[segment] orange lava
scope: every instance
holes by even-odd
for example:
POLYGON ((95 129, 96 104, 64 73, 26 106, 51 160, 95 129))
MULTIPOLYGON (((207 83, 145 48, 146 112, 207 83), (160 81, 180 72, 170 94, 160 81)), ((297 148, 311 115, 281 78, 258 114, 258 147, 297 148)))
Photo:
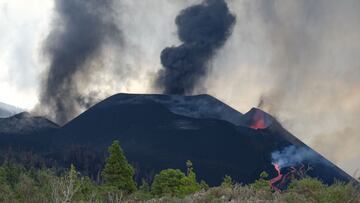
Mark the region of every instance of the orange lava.
POLYGON ((274 184, 282 180, 283 176, 281 173, 280 168, 280 166, 279 165, 275 163, 276 164, 273 164, 278 174, 279 175, 269 181, 270 185, 271 188, 277 191, 279 191, 281 190, 274 185, 274 184))
POLYGON ((262 112, 258 111, 257 111, 252 119, 252 124, 251 122, 250 128, 255 129, 263 129, 267 128, 267 126, 265 122, 264 114, 262 112))

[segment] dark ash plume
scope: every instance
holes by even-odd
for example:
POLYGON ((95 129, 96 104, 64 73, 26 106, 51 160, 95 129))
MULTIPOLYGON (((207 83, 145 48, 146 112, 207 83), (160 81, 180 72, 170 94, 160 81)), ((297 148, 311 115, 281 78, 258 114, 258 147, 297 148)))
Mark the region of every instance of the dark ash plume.
POLYGON ((264 103, 265 103, 263 96, 262 95, 259 99, 259 101, 257 107, 257 108, 261 108, 260 109, 264 107, 264 103))
POLYGON ((235 16, 231 14, 225 1, 223 0, 206 0, 201 4, 184 9, 176 19, 175 21, 178 28, 178 35, 183 44, 177 47, 169 47, 163 50, 161 54, 161 61, 164 67, 164 69, 160 71, 156 82, 159 87, 164 89, 164 93, 169 94, 182 94, 191 93, 202 78, 206 74, 208 69, 207 65, 208 61, 212 58, 217 49, 221 48, 230 35, 235 21, 235 16))
POLYGON ((40 100, 40 108, 50 114, 57 123, 62 124, 66 122, 70 119, 77 113, 77 108, 82 104, 79 104, 79 98, 85 98, 77 87, 79 83, 84 83, 91 73, 89 63, 97 58, 100 54, 105 43, 109 40, 117 40, 121 33, 116 26, 114 21, 113 0, 55 0, 55 6, 57 17, 53 22, 53 27, 45 42, 44 52, 50 60, 50 66, 44 82, 40 100), (82 81, 75 79, 75 74, 81 74, 82 81))

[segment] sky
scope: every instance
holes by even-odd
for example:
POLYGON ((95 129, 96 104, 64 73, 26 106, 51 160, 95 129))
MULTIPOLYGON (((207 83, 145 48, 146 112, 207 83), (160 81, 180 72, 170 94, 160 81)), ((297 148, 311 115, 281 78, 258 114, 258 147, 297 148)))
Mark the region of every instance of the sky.
POLYGON ((37 98, 40 73, 46 68, 42 63, 39 50, 41 45, 42 40, 46 37, 46 33, 49 27, 50 19, 53 5, 53 1, 35 0, 28 1, 26 0, 0 0, 0 31, 1 35, 0 40, 0 101, 26 109, 30 109, 35 106, 38 100, 37 98))
MULTIPOLYGON (((356 170, 360 167, 360 84, 360 2, 356 0, 339 1, 335 0, 228 0, 229 9, 236 15, 236 22, 232 34, 224 46, 209 63, 211 69, 201 86, 195 90, 192 94, 209 93, 244 113, 263 100, 262 108, 275 116, 288 129, 299 138, 352 175, 356 176, 356 170)), ((118 12, 116 22, 121 29, 124 42, 122 48, 109 46, 106 50, 102 62, 102 69, 91 76, 86 84, 79 84, 85 93, 95 92, 99 100, 119 92, 146 93, 156 93, 160 92, 152 85, 158 70, 162 68, 159 55, 165 47, 181 44, 176 33, 175 18, 182 9, 201 1, 197 0, 120 0, 116 8, 118 12)), ((53 26, 55 13, 53 0, 0 0, 0 101, 31 111, 38 103, 43 78, 47 70, 49 62, 44 55, 43 44, 53 26)), ((79 109, 79 113, 86 109, 79 109)))

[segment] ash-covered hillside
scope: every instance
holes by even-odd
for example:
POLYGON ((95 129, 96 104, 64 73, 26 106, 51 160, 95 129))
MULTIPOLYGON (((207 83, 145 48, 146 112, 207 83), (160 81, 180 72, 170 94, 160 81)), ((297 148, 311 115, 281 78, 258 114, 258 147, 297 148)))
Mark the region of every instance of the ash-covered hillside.
POLYGON ((35 118, 47 122, 40 122, 38 131, 30 131, 24 134, 22 129, 26 129, 28 116, 13 117, 3 120, 1 128, 14 121, 20 124, 13 127, 12 136, 5 133, 0 134, 1 150, 5 151, 10 147, 24 153, 30 152, 36 154, 41 163, 49 166, 56 165, 67 167, 71 164, 75 164, 81 172, 91 175, 95 179, 102 168, 107 148, 113 140, 119 140, 126 156, 136 169, 136 178, 139 180, 144 177, 149 179, 160 170, 168 168, 184 168, 184 164, 188 159, 193 162, 199 179, 203 179, 211 185, 218 185, 226 174, 234 178, 237 182, 250 183, 259 178, 259 174, 263 171, 267 171, 274 180, 274 187, 282 187, 286 182, 288 177, 300 175, 304 173, 322 180, 326 183, 331 183, 335 180, 348 181, 353 179, 340 169, 285 130, 272 116, 258 109, 253 109, 244 115, 218 100, 208 95, 183 96, 129 94, 117 94, 97 104, 61 128, 43 119, 35 118), (280 167, 278 172, 274 166, 280 167), (19 133, 13 132, 19 129, 19 133), (26 142, 21 141, 26 138, 26 142))

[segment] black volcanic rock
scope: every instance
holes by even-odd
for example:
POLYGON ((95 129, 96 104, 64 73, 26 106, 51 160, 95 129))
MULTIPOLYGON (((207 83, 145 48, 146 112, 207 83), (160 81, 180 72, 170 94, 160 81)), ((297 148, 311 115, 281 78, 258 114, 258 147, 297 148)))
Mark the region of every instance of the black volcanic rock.
MULTIPOLYGON (((185 161, 192 160, 199 179, 203 179, 211 185, 218 185, 225 175, 231 175, 235 181, 246 183, 250 183, 259 178, 261 171, 266 171, 273 177, 277 175, 272 163, 272 153, 290 146, 303 147, 315 154, 311 160, 307 160, 302 163, 313 168, 308 174, 322 180, 327 183, 331 183, 336 179, 343 181, 352 180, 350 176, 307 146, 284 129, 274 118, 258 109, 254 109, 243 115, 209 95, 187 96, 117 94, 97 104, 61 128, 41 135, 41 141, 31 143, 37 143, 37 148, 32 148, 52 163, 67 167, 74 163, 80 171, 95 178, 103 166, 108 147, 113 140, 119 140, 126 156, 136 169, 136 177, 138 181, 143 177, 148 178, 163 169, 172 168, 179 168, 185 170, 185 161), (261 113, 266 120, 264 128, 251 128, 255 115, 261 113)), ((11 140, 1 141, 1 146, 5 147, 4 143, 17 144, 20 142, 11 141, 11 140)), ((27 143, 32 141, 27 139, 27 143)))
POLYGON ((184 96, 176 95, 135 94, 118 94, 111 97, 100 103, 97 107, 100 108, 107 105, 121 105, 134 104, 157 103, 162 105, 172 112, 176 114, 194 118, 210 118, 224 120, 234 124, 234 125, 238 125, 242 123, 242 114, 224 103, 213 97, 209 95, 184 96))
MULTIPOLYGON (((52 150, 51 142, 53 133, 54 133, 60 129, 58 125, 43 117, 39 117, 33 116, 26 112, 24 112, 8 118, 0 118, 0 159, 10 156, 19 161, 23 164, 29 167, 44 166, 44 160, 45 158, 44 153, 52 150), (11 155, 8 153, 12 153, 11 155)), ((49 167, 53 167, 55 162, 49 162, 49 167)), ((52 160, 51 156, 49 160, 52 160)))

